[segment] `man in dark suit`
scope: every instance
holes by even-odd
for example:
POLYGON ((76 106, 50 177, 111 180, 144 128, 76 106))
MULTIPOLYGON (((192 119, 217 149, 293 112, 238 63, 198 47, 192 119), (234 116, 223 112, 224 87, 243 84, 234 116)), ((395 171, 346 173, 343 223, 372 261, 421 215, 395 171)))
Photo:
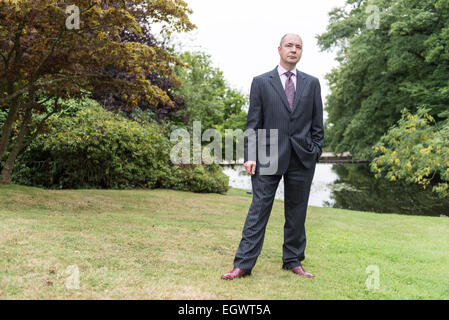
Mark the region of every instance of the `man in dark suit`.
POLYGON ((280 57, 280 64, 273 70, 254 78, 251 86, 250 103, 246 124, 247 130, 254 130, 257 143, 257 156, 253 139, 245 138, 245 167, 252 180, 253 199, 244 225, 241 241, 235 256, 233 271, 222 275, 222 279, 230 280, 250 275, 262 248, 266 228, 279 182, 284 176, 284 209, 285 215, 283 257, 283 269, 291 270, 293 273, 310 278, 315 277, 303 269, 301 262, 305 257, 304 253, 306 245, 305 222, 309 194, 316 163, 321 154, 324 135, 323 124, 323 110, 319 80, 312 76, 297 70, 296 66, 302 55, 302 40, 297 34, 286 34, 281 40, 278 50, 280 57), (270 134, 265 140, 264 133, 260 129, 277 131, 277 140, 270 134), (261 152, 270 153, 267 158, 269 163, 261 162, 261 152), (277 148, 273 155, 273 143, 277 148))

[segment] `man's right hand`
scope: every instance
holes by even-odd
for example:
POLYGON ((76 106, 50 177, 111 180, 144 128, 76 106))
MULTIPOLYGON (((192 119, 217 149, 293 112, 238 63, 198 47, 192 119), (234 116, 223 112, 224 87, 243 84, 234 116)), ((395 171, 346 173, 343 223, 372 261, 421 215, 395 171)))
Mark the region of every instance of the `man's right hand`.
POLYGON ((250 175, 254 175, 256 170, 256 161, 248 161, 244 163, 244 168, 245 166, 246 172, 250 175))

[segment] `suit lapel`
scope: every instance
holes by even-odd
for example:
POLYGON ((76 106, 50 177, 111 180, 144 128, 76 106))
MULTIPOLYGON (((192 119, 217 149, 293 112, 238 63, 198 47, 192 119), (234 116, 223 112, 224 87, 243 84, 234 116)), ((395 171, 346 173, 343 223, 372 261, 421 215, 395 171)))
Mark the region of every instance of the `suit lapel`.
POLYGON ((292 110, 291 110, 286 96, 285 91, 283 87, 276 67, 271 73, 270 76, 270 83, 280 97, 285 107, 287 108, 288 112, 292 112, 292 110))
POLYGON ((299 70, 295 70, 297 71, 296 91, 294 100, 293 105, 293 111, 295 111, 297 106, 299 102, 305 86, 305 78, 306 78, 299 70))

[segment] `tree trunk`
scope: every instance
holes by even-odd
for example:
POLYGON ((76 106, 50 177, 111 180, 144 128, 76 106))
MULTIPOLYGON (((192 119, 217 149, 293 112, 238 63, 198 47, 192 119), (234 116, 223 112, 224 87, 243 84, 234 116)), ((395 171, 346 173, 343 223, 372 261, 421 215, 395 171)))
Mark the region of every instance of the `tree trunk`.
POLYGON ((23 142, 25 137, 29 131, 29 125, 31 121, 32 117, 32 107, 28 107, 26 111, 24 119, 18 135, 14 144, 13 148, 6 161, 1 173, 1 179, 0 184, 10 184, 15 161, 17 157, 23 146, 23 142))
POLYGON ((7 149, 11 132, 12 126, 14 124, 19 108, 19 99, 17 98, 11 101, 10 107, 7 118, 6 119, 2 127, 2 131, 0 139, 0 160, 2 159, 7 149))

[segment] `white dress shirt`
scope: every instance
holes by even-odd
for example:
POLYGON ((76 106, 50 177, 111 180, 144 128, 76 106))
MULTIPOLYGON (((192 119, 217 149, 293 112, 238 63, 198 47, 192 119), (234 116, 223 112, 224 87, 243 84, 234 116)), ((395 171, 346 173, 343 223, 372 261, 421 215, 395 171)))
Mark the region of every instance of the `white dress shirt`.
MULTIPOLYGON (((285 88, 286 82, 288 78, 284 73, 288 71, 288 70, 285 69, 280 65, 279 64, 277 69, 284 89, 285 91, 285 88)), ((296 89, 296 80, 297 82, 296 75, 296 68, 295 68, 289 72, 292 72, 293 74, 291 77, 292 80, 294 85, 295 91, 296 89)))

